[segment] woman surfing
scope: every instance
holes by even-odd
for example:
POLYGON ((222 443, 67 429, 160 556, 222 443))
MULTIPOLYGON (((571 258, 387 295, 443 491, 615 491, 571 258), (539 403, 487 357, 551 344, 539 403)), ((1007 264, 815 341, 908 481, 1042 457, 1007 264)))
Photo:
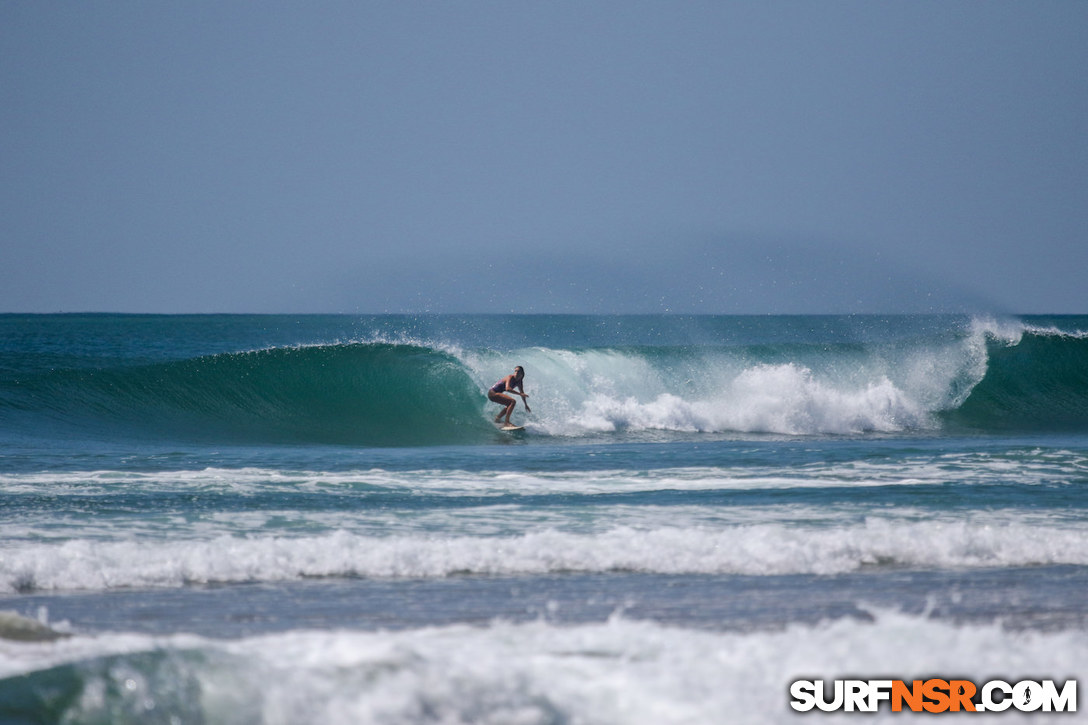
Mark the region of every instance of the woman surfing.
POLYGON ((503 393, 510 392, 520 396, 527 412, 532 412, 525 399, 529 396, 523 390, 524 369, 520 366, 516 366, 513 374, 504 377, 490 388, 487 394, 489 400, 500 405, 504 408, 494 419, 495 423, 500 423, 505 415, 505 426, 512 426, 511 416, 516 406, 516 400, 503 393))

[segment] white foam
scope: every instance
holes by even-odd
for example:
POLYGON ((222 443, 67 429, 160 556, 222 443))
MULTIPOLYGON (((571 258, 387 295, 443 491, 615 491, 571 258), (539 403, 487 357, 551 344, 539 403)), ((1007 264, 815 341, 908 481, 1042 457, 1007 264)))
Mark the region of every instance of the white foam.
POLYGON ((412 492, 438 496, 572 492, 585 494, 664 490, 749 490, 786 488, 946 484, 952 471, 959 483, 994 483, 1032 485, 1068 479, 1072 472, 1088 471, 1088 457, 1081 451, 1057 449, 991 452, 981 451, 910 455, 887 460, 811 461, 802 466, 756 465, 742 456, 737 465, 537 471, 433 469, 397 470, 374 468, 343 470, 288 470, 253 467, 231 468, 214 467, 146 472, 115 470, 69 471, 43 471, 31 473, 0 473, 0 491, 10 494, 47 494, 54 497, 168 492, 249 494, 297 492, 318 493, 412 492))
POLYGON ((580 436, 588 432, 649 431, 770 433, 792 435, 892 432, 937 427, 935 413, 958 406, 986 373, 988 337, 1022 331, 1022 326, 1007 330, 996 323, 976 322, 964 337, 932 340, 918 347, 872 345, 861 351, 843 349, 807 352, 808 361, 761 362, 750 359, 748 351, 711 348, 656 353, 649 349, 556 350, 536 347, 504 354, 460 353, 460 358, 481 386, 489 385, 488 372, 524 363, 534 428, 553 435, 580 436))
MULTIPOLYGON (((134 721, 147 717, 234 722, 351 724, 393 722, 537 724, 563 722, 639 725, 827 721, 828 716, 798 715, 789 708, 789 684, 795 679, 955 677, 982 683, 997 677, 1013 681, 1043 677, 1063 681, 1085 670, 1088 636, 1084 631, 1009 632, 996 625, 960 625, 890 612, 873 612, 874 621, 839 620, 814 626, 794 625, 778 631, 722 632, 678 628, 614 617, 603 623, 564 627, 541 622, 442 627, 390 632, 298 631, 232 641, 217 641, 188 636, 105 635, 31 644, 0 643, 0 677, 31 673, 70 663, 82 678, 80 693, 64 716, 74 721, 104 721, 110 712, 130 713, 134 721)), ((886 703, 880 712, 860 717, 867 722, 916 721, 909 713, 892 713, 886 703)), ((996 716, 976 715, 971 722, 1023 722, 1013 711, 996 716)))
POLYGON ((742 371, 726 387, 686 396, 662 392, 651 397, 593 392, 565 416, 551 415, 537 424, 547 432, 557 435, 576 435, 586 432, 638 431, 721 432, 771 433, 792 435, 807 434, 847 434, 867 432, 892 432, 934 425, 928 412, 885 377, 859 387, 841 388, 822 382, 807 368, 794 364, 760 365, 742 371))
POLYGON ((867 517, 863 522, 839 525, 782 523, 638 527, 618 526, 588 533, 545 528, 520 535, 486 536, 447 535, 426 532, 385 536, 364 535, 340 531, 318 536, 222 536, 204 541, 152 540, 99 541, 83 539, 54 543, 9 543, 0 556, 0 592, 39 590, 104 590, 127 587, 176 587, 193 583, 278 581, 327 576, 426 578, 466 574, 502 575, 624 571, 640 572, 771 575, 801 573, 829 574, 853 571, 866 566, 945 567, 1001 567, 1046 564, 1088 564, 1088 527, 1081 522, 1063 525, 990 515, 973 521, 955 520, 937 521, 867 517))

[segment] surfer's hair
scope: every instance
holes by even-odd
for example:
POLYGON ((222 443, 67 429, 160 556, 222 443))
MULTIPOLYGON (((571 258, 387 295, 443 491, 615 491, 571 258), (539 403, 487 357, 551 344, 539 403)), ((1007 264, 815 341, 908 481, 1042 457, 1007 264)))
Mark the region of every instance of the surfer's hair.
POLYGON ((520 366, 516 366, 514 369, 515 375, 520 378, 524 376, 524 369, 520 366))

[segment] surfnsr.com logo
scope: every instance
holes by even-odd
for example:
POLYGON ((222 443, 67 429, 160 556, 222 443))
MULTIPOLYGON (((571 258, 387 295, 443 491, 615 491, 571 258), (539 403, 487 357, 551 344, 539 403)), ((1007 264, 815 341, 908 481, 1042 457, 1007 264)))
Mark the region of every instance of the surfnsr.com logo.
POLYGON ((1011 709, 1022 712, 1075 712, 1077 708, 1077 680, 1068 680, 1059 687, 1053 680, 1025 680, 1012 684, 1002 680, 992 680, 979 686, 968 680, 934 679, 906 681, 900 680, 835 680, 830 685, 822 680, 797 680, 790 685, 791 706, 795 711, 806 712, 816 709, 822 711, 875 712, 886 702, 893 712, 907 711, 934 713, 957 712, 1002 712, 1011 709))

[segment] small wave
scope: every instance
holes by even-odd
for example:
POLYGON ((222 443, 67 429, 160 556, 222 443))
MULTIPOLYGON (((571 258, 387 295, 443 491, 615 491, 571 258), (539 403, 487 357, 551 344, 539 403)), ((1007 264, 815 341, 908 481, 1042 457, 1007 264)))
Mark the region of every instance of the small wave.
POLYGON ((21 615, 13 611, 0 610, 0 639, 13 641, 28 642, 40 642, 57 640, 68 636, 68 634, 52 628, 45 623, 37 619, 32 619, 21 615))
POLYGON ((224 536, 213 540, 157 543, 74 540, 58 545, 28 544, 9 550, 0 565, 0 591, 23 592, 38 590, 105 590, 134 587, 178 587, 193 584, 285 581, 313 577, 440 578, 464 574, 505 575, 622 571, 673 574, 836 574, 876 566, 940 568, 1018 566, 1049 564, 1088 564, 1088 531, 1078 528, 1043 528, 1022 523, 902 522, 873 518, 860 525, 829 528, 808 528, 775 523, 719 528, 700 527, 639 529, 623 526, 591 535, 549 529, 516 536, 366 536, 341 531, 321 536, 293 538, 237 538, 224 536))
MULTIPOLYGON (((134 722, 262 722, 273 712, 287 721, 345 725, 363 722, 530 723, 582 722, 651 725, 724 722, 750 724, 785 721, 787 711, 787 683, 804 676, 833 678, 837 673, 956 673, 980 683, 1000 673, 1035 673, 1066 678, 1081 670, 1088 637, 1081 629, 1051 632, 1011 632, 992 624, 958 623, 875 609, 865 621, 847 618, 813 625, 799 624, 769 631, 723 632, 663 625, 617 615, 598 623, 560 626, 541 621, 383 631, 296 631, 231 640, 213 640, 187 635, 160 636, 117 634, 107 637, 79 636, 42 652, 23 649, 0 662, 0 701, 19 704, 29 721, 116 722, 119 712, 134 722)), ((900 722, 904 716, 885 707, 864 717, 865 722, 900 722)), ((1007 722, 1010 714, 1002 713, 984 722, 1007 722)))

